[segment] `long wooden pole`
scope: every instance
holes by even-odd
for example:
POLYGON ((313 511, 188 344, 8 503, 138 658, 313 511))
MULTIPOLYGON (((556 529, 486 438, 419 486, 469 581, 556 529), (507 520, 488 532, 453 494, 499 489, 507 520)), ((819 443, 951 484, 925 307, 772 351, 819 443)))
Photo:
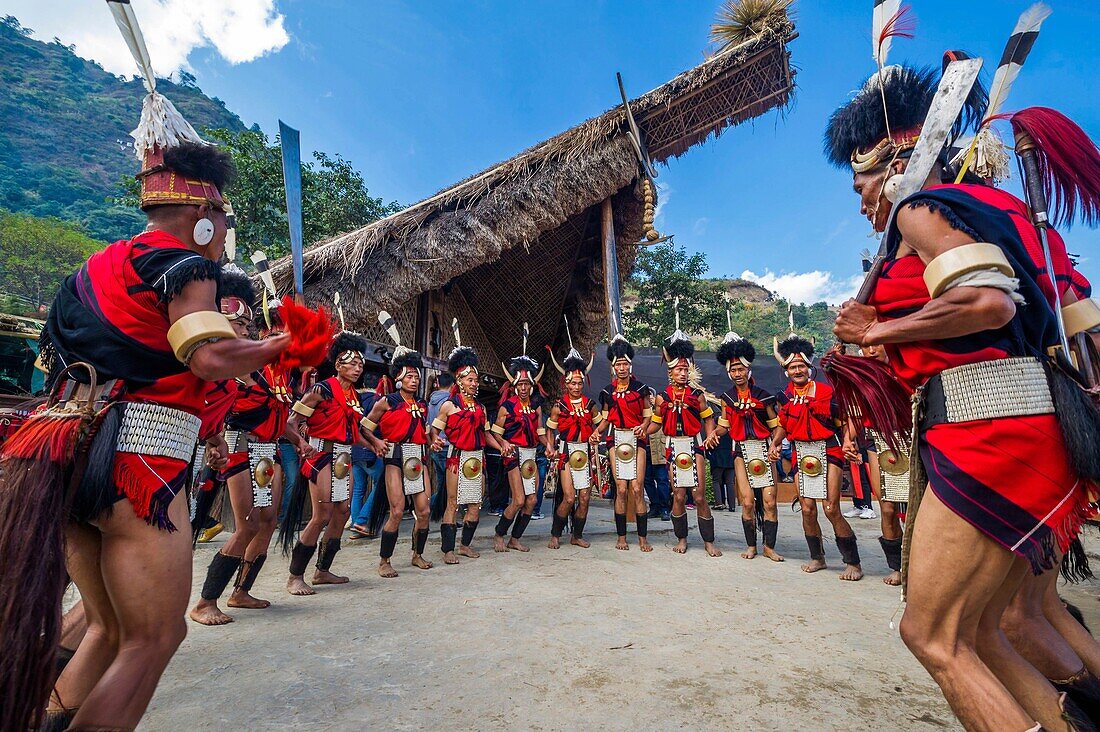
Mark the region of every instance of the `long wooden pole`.
POLYGON ((602 202, 601 212, 603 264, 605 283, 605 292, 609 323, 609 334, 611 338, 622 332, 622 320, 619 275, 611 199, 609 197, 602 202))

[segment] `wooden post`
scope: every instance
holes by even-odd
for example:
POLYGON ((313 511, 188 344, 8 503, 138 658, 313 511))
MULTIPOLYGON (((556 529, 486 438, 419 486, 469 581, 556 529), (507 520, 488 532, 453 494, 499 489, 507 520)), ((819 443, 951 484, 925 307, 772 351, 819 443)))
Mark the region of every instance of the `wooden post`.
POLYGON ((622 322, 619 275, 611 199, 609 197, 602 202, 601 210, 603 265, 605 284, 605 292, 609 323, 609 336, 613 337, 622 332, 622 322))
MULTIPOLYGON (((603 266, 605 281, 605 299, 607 307, 609 324, 609 339, 622 332, 621 306, 619 276, 613 217, 612 201, 610 197, 602 202, 601 210, 603 266)), ((636 518, 633 497, 628 486, 627 491, 626 507, 627 521, 634 524, 636 518)), ((608 453, 609 464, 613 464, 615 457, 613 444, 608 453)), ((617 482, 614 490, 618 491, 617 482)))

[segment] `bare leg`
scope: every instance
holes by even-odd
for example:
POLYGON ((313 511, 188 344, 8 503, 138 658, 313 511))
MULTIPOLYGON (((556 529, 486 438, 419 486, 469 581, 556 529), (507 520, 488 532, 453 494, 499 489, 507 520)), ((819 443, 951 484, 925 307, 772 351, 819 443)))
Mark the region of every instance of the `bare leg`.
MULTIPOLYGON (((322 532, 329 524, 333 516, 333 505, 330 501, 331 495, 331 464, 319 472, 317 480, 309 482, 310 499, 312 503, 312 513, 309 521, 299 535, 299 542, 304 545, 316 547, 322 532)), ((286 587, 289 593, 298 596, 314 595, 315 591, 304 581, 304 574, 289 575, 286 587)))
POLYGON ((430 505, 431 487, 413 496, 414 514, 414 536, 411 565, 421 569, 432 569, 433 563, 424 558, 421 553, 417 552, 417 538, 421 532, 429 529, 430 505))
MULTIPOLYGON (((818 517, 817 500, 808 498, 800 498, 803 528, 808 542, 815 538, 819 544, 822 539, 821 530, 818 517)), ((802 572, 813 573, 825 569, 827 565, 823 557, 816 557, 811 556, 810 561, 801 565, 802 572)), ((796 489, 800 489, 800 475, 796 473, 795 478, 796 489)))
POLYGON ((998 591, 1009 581, 1017 558, 950 511, 930 490, 925 493, 915 531, 909 568, 908 603, 900 628, 902 639, 938 684, 955 714, 966 729, 976 732, 999 732, 1005 730, 1027 730, 1034 726, 1036 720, 1025 711, 981 658, 976 647, 979 622, 998 591))
MULTIPOLYGON (((338 503, 331 504, 332 508, 331 517, 326 527, 323 537, 323 542, 334 541, 339 541, 343 535, 344 527, 350 517, 350 500, 345 500, 338 503)), ((349 578, 316 567, 312 581, 314 585, 323 584, 344 584, 349 582, 349 578)))
MULTIPOLYGON (((259 510, 258 521, 259 525, 257 533, 245 550, 244 561, 250 565, 260 557, 267 555, 271 540, 277 527, 278 510, 282 500, 282 471, 280 465, 276 465, 272 483, 272 505, 259 510)), ((235 608, 254 609, 265 609, 271 605, 270 601, 254 597, 246 590, 237 586, 227 602, 227 606, 235 608)))
MULTIPOLYGON (((128 500, 116 502, 109 517, 99 522, 102 539, 100 562, 104 585, 118 621, 119 637, 118 653, 84 701, 72 723, 74 729, 88 728, 131 729, 137 726, 168 663, 187 633, 185 615, 191 586, 191 545, 189 533, 185 531, 168 532, 157 529, 135 515, 128 500)), ((188 526, 186 497, 181 491, 169 506, 169 517, 176 526, 188 526)))
MULTIPOLYGON (((247 548, 259 531, 259 513, 253 509, 253 496, 250 472, 246 470, 227 479, 227 485, 236 528, 219 552, 226 557, 234 557, 242 559, 247 548)), ((194 622, 208 626, 218 626, 232 622, 233 618, 222 612, 218 606, 218 598, 207 599, 201 597, 188 615, 194 622)))
MULTIPOLYGON (((1090 673, 1100 676, 1100 643, 1069 613, 1057 592, 1056 577, 1046 585, 1048 586, 1043 601, 1044 613, 1048 621, 1059 633, 1073 649, 1090 673)), ((1051 573, 1057 575, 1057 568, 1051 573)))
POLYGON ((1048 679, 1066 679, 1080 672, 1086 665, 1067 641, 1048 620, 1045 613, 1045 602, 1049 592, 1056 596, 1058 569, 1052 569, 1037 577, 1030 574, 1022 578, 1019 589, 1012 598, 1001 620, 1001 628, 1017 653, 1048 679))
MULTIPOLYGON (((535 494, 528 496, 522 495, 521 513, 529 517, 533 514, 537 498, 535 494)), ((513 535, 509 540, 507 544, 507 549, 523 552, 530 552, 529 548, 525 545, 521 543, 520 539, 513 535)), ((520 494, 523 495, 522 482, 520 488, 520 494)))
POLYGON ((100 563, 101 535, 96 528, 71 522, 66 529, 66 569, 80 591, 87 624, 87 630, 75 653, 56 682, 50 701, 50 710, 75 710, 83 704, 85 699, 116 658, 119 642, 119 624, 103 581, 100 563))
MULTIPOLYGON (((464 522, 468 522, 475 523, 479 521, 480 507, 480 501, 479 503, 467 504, 466 507, 464 522)), ((458 548, 458 554, 470 558, 479 558, 481 554, 472 547, 472 539, 470 545, 460 544, 458 548)))
MULTIPOLYGON (((392 465, 387 465, 384 470, 384 476, 383 480, 390 511, 382 528, 382 534, 391 533, 395 534, 399 532, 405 509, 405 497, 403 487, 403 477, 399 467, 392 465)), ((379 557, 378 575, 383 578, 395 578, 399 575, 393 567, 389 557, 379 557)))
MULTIPOLYGON (((747 526, 756 524, 756 513, 755 496, 748 479, 747 467, 743 457, 737 456, 734 461, 735 482, 738 496, 742 509, 742 522, 747 526)), ((745 559, 754 559, 757 555, 757 544, 747 544, 746 550, 740 556, 745 559)), ((745 531, 751 531, 751 527, 745 531)))
MULTIPOLYGON (((615 481, 615 493, 613 510, 615 514, 625 516, 627 513, 627 495, 630 490, 628 481, 617 479, 617 472, 618 468, 616 459, 610 459, 613 478, 615 481)), ((625 535, 619 536, 617 534, 615 548, 618 550, 629 550, 629 544, 625 535)))
MULTIPOLYGON (((882 536, 885 540, 898 541, 902 539, 903 532, 900 520, 898 516, 896 504, 892 501, 880 500, 880 508, 882 536)), ((901 570, 892 570, 883 580, 884 584, 892 586, 901 586, 901 570)), ((877 461, 877 455, 872 459, 877 461)))
MULTIPOLYGON (((637 458, 636 478, 629 483, 635 509, 636 521, 642 521, 648 529, 648 510, 644 488, 644 478, 646 470, 646 451, 642 449, 637 449, 637 458)), ((648 538, 639 532, 639 550, 646 554, 653 551, 652 545, 648 542, 648 538)))
MULTIPOLYGON (((832 525, 835 537, 839 540, 846 539, 850 537, 854 539, 854 532, 840 509, 840 493, 841 469, 834 465, 829 465, 827 475, 827 498, 823 506, 825 515, 832 525)), ((846 565, 845 569, 840 576, 840 580, 851 581, 859 581, 864 576, 859 561, 849 561, 845 557, 846 565)))
MULTIPOLYGON (((577 505, 574 515, 575 519, 582 520, 586 519, 589 508, 591 493, 591 488, 587 488, 580 491, 577 505)), ((589 548, 591 543, 582 537, 573 535, 570 540, 570 544, 583 548, 589 548)))
MULTIPOLYGON (((561 492, 561 499, 554 510, 555 524, 564 527, 576 498, 572 477, 568 469, 559 471, 558 484, 557 490, 561 492)), ((555 550, 560 547, 560 538, 553 535, 553 530, 547 547, 555 550)))
MULTIPOLYGON (((671 486, 672 504, 671 514, 673 519, 674 530, 676 530, 676 523, 680 520, 686 521, 686 489, 683 487, 671 486)), ((673 552, 681 554, 686 553, 687 547, 687 539, 686 535, 682 537, 677 537, 677 543, 673 548, 673 552)), ((674 481, 670 465, 670 482, 674 481)), ((686 526, 686 523, 681 525, 686 526)))
POLYGON ((704 457, 700 454, 695 454, 697 482, 692 492, 696 507, 696 516, 706 553, 711 557, 721 557, 722 553, 717 547, 713 539, 713 515, 706 498, 704 457), (704 534, 704 522, 709 522, 711 529, 710 535, 704 534))
MULTIPOLYGON (((446 503, 442 523, 457 527, 457 497, 458 477, 457 470, 446 468, 444 474, 444 484, 446 492, 446 503)), ((449 565, 458 564, 459 560, 454 550, 444 552, 444 562, 449 565)))
MULTIPOLYGON (((497 531, 501 524, 506 524, 509 528, 524 505, 525 501, 521 479, 518 468, 506 471, 506 478, 509 486, 510 500, 508 505, 504 510, 497 531)), ((495 552, 506 552, 509 548, 506 543, 507 529, 505 535, 499 535, 494 531, 493 546, 495 552)))

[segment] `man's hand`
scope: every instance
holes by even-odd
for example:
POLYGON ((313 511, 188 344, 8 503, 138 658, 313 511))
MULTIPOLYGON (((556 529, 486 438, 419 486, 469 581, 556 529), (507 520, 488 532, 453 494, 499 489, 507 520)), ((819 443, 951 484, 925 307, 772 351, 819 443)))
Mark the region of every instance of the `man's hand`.
POLYGON ((446 447, 441 436, 437 436, 435 440, 431 444, 430 449, 434 452, 442 451, 446 447))
POLYGON ((780 445, 774 442, 768 451, 768 456, 769 462, 773 463, 779 460, 781 452, 780 445))
POLYGON ((861 464, 862 462, 862 457, 859 452, 855 443, 850 438, 844 438, 842 449, 846 459, 850 462, 861 464))
POLYGON ((645 425, 644 423, 636 427, 633 430, 634 435, 639 439, 644 438, 647 434, 645 425))
POLYGON ((871 345, 866 338, 868 332, 877 322, 876 311, 874 307, 858 303, 854 300, 848 300, 841 306, 832 332, 843 342, 862 346, 871 345))
POLYGON ((595 431, 590 435, 589 442, 592 446, 597 446, 600 441, 600 433, 595 431))
POLYGON ((716 430, 709 433, 705 439, 703 443, 704 449, 713 449, 718 443, 720 438, 719 437, 716 430))
POLYGON ((316 456, 317 451, 306 439, 302 439, 300 443, 296 447, 299 457, 303 460, 308 460, 316 456))
POLYGON ((219 471, 224 469, 228 463, 229 450, 224 437, 224 432, 217 435, 206 442, 205 460, 207 465, 212 468, 219 471))

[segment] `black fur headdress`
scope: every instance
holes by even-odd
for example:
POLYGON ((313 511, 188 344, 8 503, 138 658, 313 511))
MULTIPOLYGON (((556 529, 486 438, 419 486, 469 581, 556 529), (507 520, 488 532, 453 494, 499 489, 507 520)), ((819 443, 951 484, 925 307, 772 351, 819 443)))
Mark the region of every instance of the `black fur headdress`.
POLYGON ((406 349, 404 352, 396 352, 389 364, 389 371, 391 378, 396 379, 403 369, 407 367, 418 369, 424 368, 424 364, 421 356, 418 352, 406 349))
POLYGON ((756 353, 753 345, 747 340, 732 332, 725 337, 716 352, 716 359, 728 368, 730 362, 735 359, 742 359, 750 364, 754 361, 756 353))
POLYGON ((364 356, 368 343, 360 334, 349 331, 343 331, 335 337, 329 351, 328 361, 332 364, 337 363, 341 355, 350 351, 358 352, 361 358, 365 358, 364 356))
POLYGON ((693 360, 694 352, 694 345, 692 341, 685 337, 678 337, 680 333, 678 330, 663 349, 663 354, 666 362, 670 368, 676 364, 680 359, 684 359, 690 362, 693 360))
POLYGON ((622 358, 632 362, 635 356, 635 350, 633 345, 621 334, 617 334, 610 342, 607 349, 607 359, 613 364, 617 361, 622 358))
POLYGON ((807 365, 811 365, 814 355, 814 339, 807 339, 792 333, 782 340, 774 340, 774 351, 776 359, 782 366, 786 367, 793 361, 796 356, 800 356, 806 361, 807 365))
POLYGON ((530 356, 522 355, 512 358, 508 367, 508 371, 514 378, 522 371, 528 371, 533 381, 540 372, 540 364, 530 356))
MULTIPOLYGON (((915 68, 903 66, 889 66, 870 76, 853 98, 836 110, 829 119, 824 138, 824 154, 831 164, 843 168, 851 166, 853 153, 870 151, 887 138, 887 127, 884 103, 889 112, 889 129, 896 143, 903 136, 914 139, 927 115, 939 83, 941 72, 934 68, 915 68)), ((988 94, 980 82, 975 84, 952 130, 949 143, 968 128, 977 127, 988 103, 988 94)), ((912 141, 899 152, 899 157, 908 157, 912 149, 912 141)), ((968 58, 965 53, 956 50, 953 57, 960 59, 968 58)), ((889 162, 891 154, 888 150, 881 163, 889 162)))
POLYGON ((235 180, 237 173, 233 159, 229 153, 214 145, 189 142, 184 142, 174 147, 164 149, 164 166, 181 176, 191 179, 209 182, 222 191, 235 180))
POLYGON ((451 353, 448 359, 448 369, 452 374, 456 374, 468 367, 478 368, 479 360, 477 353, 472 347, 459 345, 451 353))
POLYGON ((255 291, 250 278, 239 267, 228 265, 221 269, 218 288, 218 298, 236 297, 243 302, 250 308, 254 308, 255 298, 255 291))

